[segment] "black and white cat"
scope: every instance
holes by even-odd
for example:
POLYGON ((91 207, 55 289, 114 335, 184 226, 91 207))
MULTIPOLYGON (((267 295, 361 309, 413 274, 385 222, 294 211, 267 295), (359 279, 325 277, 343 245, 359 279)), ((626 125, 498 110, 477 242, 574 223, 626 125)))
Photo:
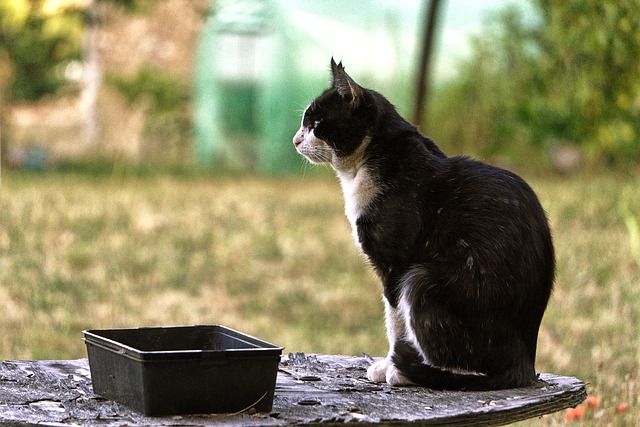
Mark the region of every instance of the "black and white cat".
POLYGON ((415 384, 437 389, 499 389, 539 384, 534 367, 538 329, 552 289, 555 269, 554 250, 546 216, 533 190, 516 174, 464 157, 447 157, 436 144, 403 119, 381 94, 361 87, 332 59, 332 86, 311 103, 304 112, 301 127, 293 139, 296 150, 312 163, 329 162, 341 181, 345 202, 345 210, 356 240, 383 283, 387 333, 390 346, 388 356, 372 365, 367 373, 369 380, 397 385, 415 384))

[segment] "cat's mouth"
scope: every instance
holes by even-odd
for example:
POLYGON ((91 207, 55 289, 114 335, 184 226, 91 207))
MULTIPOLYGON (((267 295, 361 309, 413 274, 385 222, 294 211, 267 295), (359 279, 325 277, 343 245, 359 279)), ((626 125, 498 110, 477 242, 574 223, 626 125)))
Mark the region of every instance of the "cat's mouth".
POLYGON ((304 157, 310 162, 315 164, 327 162, 331 163, 332 159, 332 153, 328 146, 325 142, 314 135, 313 130, 309 131, 303 128, 301 128, 295 135, 293 139, 293 143, 298 153, 304 157))
POLYGON ((304 141, 304 136, 303 129, 299 129, 301 130, 298 130, 293 139, 293 143, 296 148, 297 150, 300 144, 301 145, 304 141))

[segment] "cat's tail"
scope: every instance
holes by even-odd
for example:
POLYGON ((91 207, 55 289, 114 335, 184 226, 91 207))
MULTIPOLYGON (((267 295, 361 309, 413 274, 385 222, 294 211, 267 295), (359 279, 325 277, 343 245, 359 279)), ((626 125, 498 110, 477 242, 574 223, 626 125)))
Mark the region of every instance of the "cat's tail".
POLYGON ((533 386, 542 386, 546 384, 535 375, 523 375, 513 370, 506 370, 498 375, 492 375, 468 373, 459 373, 445 370, 424 364, 421 358, 416 351, 408 342, 397 342, 394 348, 394 353, 392 360, 397 369, 409 380, 416 385, 438 390, 466 390, 471 391, 494 390, 533 386))

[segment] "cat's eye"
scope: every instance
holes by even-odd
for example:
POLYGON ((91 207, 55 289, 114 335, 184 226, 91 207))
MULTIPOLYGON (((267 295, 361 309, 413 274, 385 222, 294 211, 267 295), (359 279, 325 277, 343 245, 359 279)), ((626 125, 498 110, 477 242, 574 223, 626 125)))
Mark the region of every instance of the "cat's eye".
POLYGON ((313 129, 316 129, 321 122, 321 120, 317 120, 313 122, 313 129))

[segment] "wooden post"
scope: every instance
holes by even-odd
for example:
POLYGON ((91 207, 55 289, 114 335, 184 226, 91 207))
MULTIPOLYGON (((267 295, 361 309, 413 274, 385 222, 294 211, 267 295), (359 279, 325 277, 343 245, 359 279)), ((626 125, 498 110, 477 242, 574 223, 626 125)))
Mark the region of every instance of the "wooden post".
POLYGON ((439 8, 442 2, 439 0, 430 0, 429 5, 426 10, 422 43, 422 47, 419 59, 419 67, 416 86, 417 86, 414 111, 413 124, 419 126, 425 114, 425 110, 424 105, 428 95, 428 87, 430 80, 430 75, 431 61, 433 46, 433 40, 435 36, 435 29, 437 25, 437 20, 439 8))

